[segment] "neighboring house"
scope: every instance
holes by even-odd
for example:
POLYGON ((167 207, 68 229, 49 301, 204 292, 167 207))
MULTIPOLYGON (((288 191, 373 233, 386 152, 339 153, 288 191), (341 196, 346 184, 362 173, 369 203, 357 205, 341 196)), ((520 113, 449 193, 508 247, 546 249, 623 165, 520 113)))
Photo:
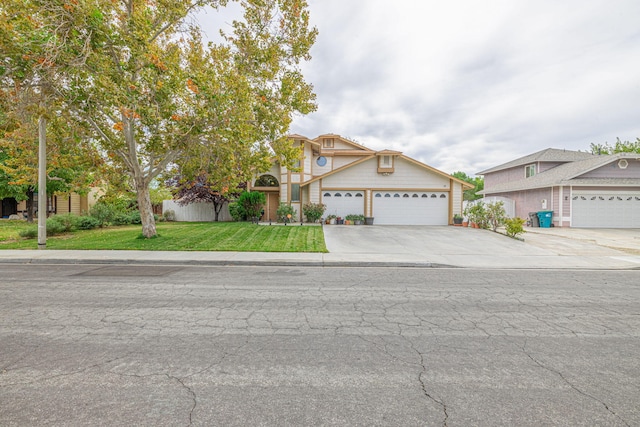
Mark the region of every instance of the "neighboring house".
POLYGON ((290 171, 276 161, 269 172, 256 177, 250 185, 250 190, 265 192, 267 202, 262 220, 277 220, 276 211, 280 203, 292 204, 297 213, 296 221, 301 221, 302 206, 307 203, 324 203, 327 207, 325 214, 343 217, 350 214, 358 214, 374 218, 374 224, 443 225, 451 224, 453 215, 462 213, 463 190, 473 186, 443 172, 404 155, 400 152, 387 150, 375 151, 337 135, 329 134, 312 139, 299 135, 291 135, 294 145, 302 148, 303 156, 298 165, 299 171, 290 171))
POLYGON ((530 212, 545 211, 553 211, 553 225, 562 227, 605 228, 640 228, 640 154, 630 153, 621 153, 610 155, 597 155, 583 152, 555 149, 550 148, 477 173, 484 176, 484 190, 480 193, 487 197, 502 197, 513 201, 515 205, 515 215, 522 218, 527 218, 530 212))
MULTIPOLYGON (((96 189, 92 189, 87 195, 80 195, 76 193, 72 193, 64 195, 58 195, 50 196, 47 202, 49 214, 62 214, 71 213, 79 215, 89 210, 95 203, 99 195, 100 190, 96 189)), ((12 198, 1 199, 1 218, 5 219, 12 215, 17 215, 25 218, 27 214, 27 201, 21 201, 19 202, 12 198)), ((37 193, 34 203, 37 211, 37 193)))

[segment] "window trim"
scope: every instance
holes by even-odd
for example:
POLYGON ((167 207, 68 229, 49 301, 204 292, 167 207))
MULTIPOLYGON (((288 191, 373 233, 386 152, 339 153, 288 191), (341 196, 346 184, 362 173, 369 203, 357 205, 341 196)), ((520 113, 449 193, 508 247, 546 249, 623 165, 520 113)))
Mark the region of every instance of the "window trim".
POLYGON ((537 168, 535 163, 524 166, 526 167, 525 168, 525 178, 529 178, 535 176, 537 173, 537 168))

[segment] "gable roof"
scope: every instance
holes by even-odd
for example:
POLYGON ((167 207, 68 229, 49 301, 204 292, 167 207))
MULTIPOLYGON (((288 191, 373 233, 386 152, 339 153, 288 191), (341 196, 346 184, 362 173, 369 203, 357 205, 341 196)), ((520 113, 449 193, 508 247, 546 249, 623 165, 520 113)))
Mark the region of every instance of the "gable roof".
POLYGON ((525 165, 538 162, 574 162, 598 156, 590 153, 577 151, 549 148, 544 150, 528 155, 489 169, 476 173, 476 175, 483 175, 490 173, 525 165))
MULTIPOLYGON (((338 139, 343 142, 350 145, 359 150, 361 150, 372 153, 374 151, 364 146, 339 135, 335 134, 323 134, 314 139, 315 142, 321 143, 323 138, 331 138, 338 139)), ((338 151, 340 150, 335 150, 338 151)))
MULTIPOLYGON (((388 151, 392 153, 398 153, 398 157, 403 159, 410 163, 411 163, 436 174, 447 178, 457 183, 461 184, 463 189, 468 188, 473 188, 473 185, 465 181, 461 180, 446 173, 409 157, 393 151, 384 150, 377 153, 380 153, 388 151)), ((373 159, 371 156, 367 156, 321 175, 315 177, 300 184, 303 187, 317 181, 347 169, 354 166, 373 159)))
POLYGON ((611 155, 590 155, 590 157, 582 160, 566 163, 540 173, 528 178, 496 184, 490 188, 483 190, 480 194, 490 194, 504 192, 519 191, 557 186, 578 185, 603 185, 640 186, 640 177, 636 178, 580 178, 586 173, 621 159, 633 159, 640 160, 640 154, 630 153, 618 153, 611 155))

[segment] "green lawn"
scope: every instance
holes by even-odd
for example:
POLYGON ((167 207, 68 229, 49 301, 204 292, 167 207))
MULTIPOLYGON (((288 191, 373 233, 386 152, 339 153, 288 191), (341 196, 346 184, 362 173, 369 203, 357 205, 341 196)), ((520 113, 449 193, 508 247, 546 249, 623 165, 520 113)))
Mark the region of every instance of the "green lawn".
MULTIPOLYGON (((152 239, 142 239, 140 225, 116 227, 77 232, 47 238, 47 249, 100 250, 147 250, 188 251, 230 251, 253 252, 327 252, 322 227, 309 225, 271 226, 246 223, 216 223, 212 222, 198 223, 171 222, 156 224, 159 237, 152 239)), ((28 227, 23 221, 0 221, 0 249, 37 249, 37 239, 24 240, 18 236, 19 230, 28 227)))

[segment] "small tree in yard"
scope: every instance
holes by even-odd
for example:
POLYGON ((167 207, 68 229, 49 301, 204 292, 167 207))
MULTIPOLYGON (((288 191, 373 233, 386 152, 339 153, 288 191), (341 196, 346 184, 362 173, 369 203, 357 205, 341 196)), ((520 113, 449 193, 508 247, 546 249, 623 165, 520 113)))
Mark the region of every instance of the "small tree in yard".
MULTIPOLYGON (((200 174, 195 181, 184 180, 179 177, 175 177, 167 181, 166 184, 175 189, 175 193, 174 198, 179 206, 184 206, 193 203, 203 202, 212 203, 214 211, 214 221, 219 222, 219 215, 225 203, 229 203, 239 196, 239 192, 223 192, 210 183, 207 174, 200 174)), ((247 185, 243 183, 240 187, 243 188, 247 185)))
POLYGON ((500 201, 490 203, 486 204, 486 218, 488 223, 494 232, 496 231, 499 226, 503 225, 506 219, 506 213, 504 207, 504 202, 500 201))
POLYGON ((505 227, 507 236, 514 238, 523 233, 526 233, 523 227, 525 220, 516 216, 515 218, 507 218, 505 221, 505 227))
POLYGON ((317 222, 321 218, 324 213, 326 209, 326 205, 319 203, 307 203, 302 206, 303 213, 306 217, 308 222, 313 223, 317 222))

